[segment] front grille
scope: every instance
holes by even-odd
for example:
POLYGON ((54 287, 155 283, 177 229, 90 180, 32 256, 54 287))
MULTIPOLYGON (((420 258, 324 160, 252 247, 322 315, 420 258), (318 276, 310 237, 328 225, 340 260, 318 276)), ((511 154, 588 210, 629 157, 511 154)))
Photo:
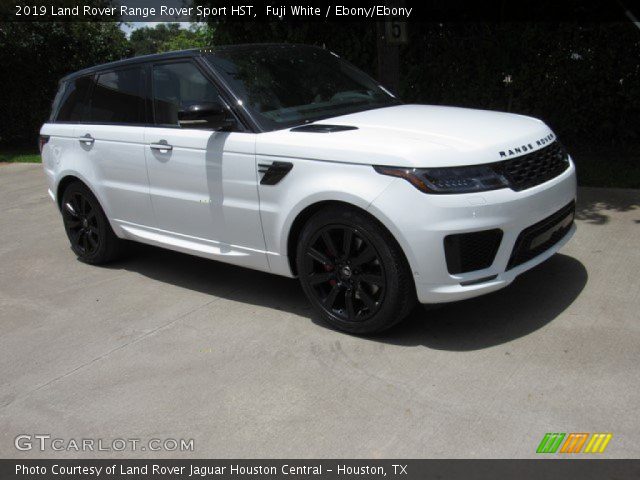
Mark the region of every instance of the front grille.
POLYGON ((511 269, 532 259, 550 248, 561 240, 568 232, 573 224, 575 209, 575 205, 572 201, 570 204, 541 221, 527 228, 521 232, 517 239, 508 264, 507 270, 511 269))
POLYGON ((569 167, 569 162, 567 153, 558 141, 556 141, 550 145, 541 149, 512 159, 499 162, 495 165, 496 171, 501 174, 508 180, 510 188, 515 191, 519 191, 527 189, 545 182, 559 175, 569 167))
POLYGON ((503 234, 502 230, 497 229, 468 233, 447 235, 444 240, 445 256, 449 273, 455 274, 484 269, 490 267, 493 262, 501 241, 503 234))

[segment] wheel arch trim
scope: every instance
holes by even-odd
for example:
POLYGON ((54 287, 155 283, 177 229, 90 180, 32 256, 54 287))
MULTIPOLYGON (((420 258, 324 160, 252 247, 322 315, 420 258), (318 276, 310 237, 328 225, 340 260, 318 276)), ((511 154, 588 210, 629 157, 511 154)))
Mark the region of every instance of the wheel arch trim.
POLYGON ((94 196, 97 200, 114 232, 118 233, 120 230, 111 217, 108 207, 90 181, 87 180, 83 175, 76 171, 70 170, 60 172, 55 187, 55 202, 61 212, 62 206, 62 195, 64 190, 67 186, 75 181, 81 182, 94 196))
POLYGON ((354 197, 360 201, 350 201, 344 198, 338 199, 335 196, 311 201, 301 202, 294 211, 291 212, 286 223, 286 235, 282 235, 285 239, 286 243, 282 251, 286 253, 286 257, 291 276, 297 276, 296 261, 296 255, 298 239, 307 220, 314 214, 324 206, 335 205, 343 205, 360 211, 368 215, 374 219, 383 227, 388 231, 391 236, 397 243, 403 253, 410 269, 412 266, 408 253, 410 252, 404 244, 398 230, 394 226, 390 228, 390 222, 385 216, 377 214, 377 211, 372 211, 370 208, 372 202, 367 202, 358 197, 354 197))
POLYGON ((57 206, 61 209, 62 205, 62 197, 64 190, 71 182, 78 181, 84 184, 98 200, 102 208, 106 212, 104 205, 95 189, 92 187, 91 182, 86 179, 83 175, 76 171, 69 170, 61 172, 58 176, 58 179, 55 185, 55 198, 57 206))

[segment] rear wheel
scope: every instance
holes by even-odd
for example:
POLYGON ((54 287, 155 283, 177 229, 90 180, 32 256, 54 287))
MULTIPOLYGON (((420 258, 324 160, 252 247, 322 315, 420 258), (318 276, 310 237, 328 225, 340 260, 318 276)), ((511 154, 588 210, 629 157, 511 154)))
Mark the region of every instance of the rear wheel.
POLYGON ((298 274, 305 294, 324 319, 335 328, 352 333, 367 334, 382 331, 392 326, 404 318, 415 304, 415 290, 409 269, 403 254, 395 240, 388 231, 366 213, 347 207, 331 207, 313 216, 306 224, 299 239, 296 258, 298 274))
POLYGON ((115 259, 121 251, 122 241, 116 236, 96 198, 86 186, 79 182, 74 182, 65 189, 62 197, 61 208, 65 230, 69 239, 73 251, 81 261, 91 264, 103 264, 115 259))

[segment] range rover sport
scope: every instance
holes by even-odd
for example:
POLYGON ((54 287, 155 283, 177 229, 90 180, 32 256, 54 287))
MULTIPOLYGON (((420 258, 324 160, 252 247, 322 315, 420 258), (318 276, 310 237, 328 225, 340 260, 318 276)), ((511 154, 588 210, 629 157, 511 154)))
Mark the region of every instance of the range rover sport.
POLYGON ((384 330, 404 318, 416 302, 428 304, 468 298, 500 289, 559 250, 574 233, 575 167, 552 131, 542 121, 521 115, 450 107, 405 104, 375 81, 328 50, 307 46, 269 44, 219 47, 132 58, 79 71, 61 79, 49 121, 41 128, 40 145, 51 198, 58 204, 73 252, 83 262, 100 265, 117 257, 124 240, 132 240, 289 277, 298 277, 310 302, 331 326, 348 332, 364 334, 384 330))

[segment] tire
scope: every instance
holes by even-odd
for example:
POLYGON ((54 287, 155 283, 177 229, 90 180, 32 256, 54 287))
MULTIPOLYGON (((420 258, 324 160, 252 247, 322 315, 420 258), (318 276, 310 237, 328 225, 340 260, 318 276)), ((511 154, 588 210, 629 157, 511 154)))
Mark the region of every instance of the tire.
POLYGON ((375 219, 366 213, 350 207, 333 206, 316 213, 307 221, 299 237, 296 254, 297 271, 303 290, 313 306, 328 324, 339 330, 355 334, 373 334, 388 329, 405 318, 416 304, 415 288, 409 267, 402 251, 392 235, 375 219))
POLYGON ((96 265, 108 263, 118 257, 122 249, 123 241, 118 238, 113 231, 104 212, 96 198, 85 184, 79 182, 73 182, 62 193, 61 209, 65 230, 73 251, 79 260, 85 263, 96 265))

